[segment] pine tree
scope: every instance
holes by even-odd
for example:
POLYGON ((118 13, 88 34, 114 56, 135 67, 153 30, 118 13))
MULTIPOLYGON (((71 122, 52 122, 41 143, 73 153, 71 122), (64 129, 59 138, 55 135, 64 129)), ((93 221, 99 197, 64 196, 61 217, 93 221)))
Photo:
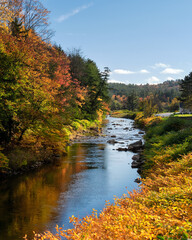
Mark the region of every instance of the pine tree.
POLYGON ((22 24, 23 23, 19 22, 18 18, 14 17, 16 18, 11 22, 11 31, 12 35, 17 37, 23 32, 22 29, 22 24))
POLYGON ((181 95, 180 100, 184 105, 184 107, 190 110, 192 110, 192 72, 187 76, 185 76, 184 80, 181 81, 180 87, 181 95))

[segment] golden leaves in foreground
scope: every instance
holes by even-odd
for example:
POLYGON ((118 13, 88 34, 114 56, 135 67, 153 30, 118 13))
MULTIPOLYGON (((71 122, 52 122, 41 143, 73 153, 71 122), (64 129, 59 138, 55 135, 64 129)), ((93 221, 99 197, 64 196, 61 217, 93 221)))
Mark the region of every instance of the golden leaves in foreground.
POLYGON ((41 239, 59 240, 65 238, 70 240, 83 239, 87 240, 94 239, 110 239, 108 240, 121 239, 132 240, 136 239, 140 240, 147 239, 186 239, 192 237, 192 153, 189 153, 177 162, 169 163, 160 168, 156 169, 149 177, 145 179, 141 185, 141 190, 130 192, 119 199, 116 199, 114 204, 107 203, 105 209, 97 217, 97 212, 93 211, 92 215, 86 217, 81 220, 73 216, 70 220, 74 225, 74 229, 64 230, 62 228, 56 227, 57 233, 55 236, 51 232, 47 232, 41 235, 35 235, 34 240, 41 239))
MULTIPOLYGON (((192 238, 192 152, 190 151, 186 154, 173 155, 172 152, 177 151, 181 153, 180 148, 186 143, 186 139, 183 139, 183 143, 166 145, 162 148, 154 147, 155 155, 149 159, 155 163, 147 172, 147 177, 143 179, 139 191, 128 192, 128 195, 124 194, 121 198, 115 200, 114 205, 107 202, 103 211, 99 214, 93 210, 92 215, 79 219, 73 216, 70 220, 74 225, 73 229, 64 230, 58 227, 56 229, 58 234, 54 235, 49 232, 42 234, 39 239, 55 239, 60 240, 64 238, 71 240, 81 239, 88 240, 99 240, 103 239, 110 240, 138 240, 151 239, 171 240, 175 239, 179 240, 188 240, 192 238), (178 156, 178 158, 173 158, 173 156, 178 156)), ((163 120, 158 118, 147 118, 144 124, 147 125, 158 123, 163 120)), ((191 140, 186 133, 187 139, 191 140)))

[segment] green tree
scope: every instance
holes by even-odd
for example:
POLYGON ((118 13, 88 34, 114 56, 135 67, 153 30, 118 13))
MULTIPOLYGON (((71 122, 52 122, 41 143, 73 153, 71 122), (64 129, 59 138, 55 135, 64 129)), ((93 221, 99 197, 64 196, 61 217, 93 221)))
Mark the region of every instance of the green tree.
POLYGON ((137 109, 138 103, 138 98, 135 92, 133 91, 129 96, 128 94, 127 101, 127 109, 131 111, 133 111, 137 109))
POLYGON ((109 100, 108 93, 108 86, 107 82, 109 75, 110 70, 106 67, 103 72, 100 72, 95 62, 89 59, 85 59, 82 55, 81 51, 79 50, 73 49, 68 55, 68 56, 70 60, 70 72, 73 80, 77 80, 81 83, 79 84, 86 89, 86 93, 85 98, 79 108, 79 111, 75 111, 78 113, 76 117, 80 118, 93 119, 97 118, 97 111, 100 110, 104 110, 104 103, 108 101, 109 100))
POLYGON ((192 71, 189 75, 185 76, 185 77, 182 81, 181 79, 180 88, 181 94, 180 99, 182 103, 183 101, 184 106, 189 109, 192 110, 192 71))
POLYGON ((83 112, 85 117, 89 119, 95 119, 97 116, 97 110, 102 109, 103 103, 103 101, 107 101, 108 99, 107 81, 109 74, 109 69, 105 68, 104 72, 100 74, 100 72, 96 65, 92 60, 88 59, 85 64, 85 75, 83 79, 83 83, 87 86, 88 91, 87 92, 86 101, 82 108, 82 112, 83 112))
POLYGON ((0 91, 1 89, 0 98, 0 110, 1 108, 0 115, 0 141, 5 143, 6 144, 10 142, 12 138, 14 129, 16 124, 14 117, 16 114, 15 102, 19 95, 18 88, 19 90, 19 85, 17 81, 21 67, 20 63, 17 59, 3 51, 3 45, 0 44, 1 48, 0 46, 0 80, 1 78, 0 85, 0 91))
POLYGON ((70 72, 73 80, 77 80, 77 78, 80 82, 81 86, 87 86, 87 83, 84 81, 85 75, 86 60, 85 59, 82 55, 82 53, 80 49, 72 49, 68 54, 68 56, 70 60, 70 72))

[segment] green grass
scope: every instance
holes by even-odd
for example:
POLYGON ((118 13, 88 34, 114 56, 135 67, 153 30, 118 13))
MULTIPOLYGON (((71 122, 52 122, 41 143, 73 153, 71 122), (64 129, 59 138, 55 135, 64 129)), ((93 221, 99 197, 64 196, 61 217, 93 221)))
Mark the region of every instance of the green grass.
POLYGON ((127 118, 134 119, 136 116, 137 112, 133 112, 128 110, 116 110, 114 111, 113 111, 109 114, 113 117, 120 118, 127 118))
POLYGON ((174 117, 192 117, 192 114, 175 114, 174 117))
POLYGON ((172 118, 165 119, 160 123, 156 126, 151 126, 147 129, 145 137, 145 146, 144 155, 146 160, 144 168, 149 169, 153 166, 158 162, 165 161, 165 162, 176 161, 183 155, 188 153, 192 151, 192 122, 186 119, 182 118, 176 118, 170 117, 172 118))

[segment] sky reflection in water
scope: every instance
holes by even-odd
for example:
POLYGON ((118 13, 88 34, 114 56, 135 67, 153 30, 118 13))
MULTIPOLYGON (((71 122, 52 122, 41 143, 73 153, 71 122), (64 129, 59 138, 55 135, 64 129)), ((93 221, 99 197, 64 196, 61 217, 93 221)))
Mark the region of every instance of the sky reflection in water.
POLYGON ((85 139, 80 143, 76 143, 69 148, 68 156, 64 157, 53 165, 44 167, 40 170, 21 176, 12 178, 0 187, 0 240, 13 240, 21 239, 26 233, 30 235, 32 231, 41 232, 48 229, 52 231, 57 224, 66 228, 73 227, 69 222, 69 218, 73 215, 81 218, 88 214, 91 214, 93 208, 100 211, 104 208, 106 199, 113 203, 115 196, 121 197, 127 190, 131 191, 139 186, 133 181, 139 176, 136 169, 132 169, 131 165, 133 153, 129 152, 119 152, 116 150, 119 146, 124 147, 142 137, 138 134, 139 130, 132 128, 133 121, 126 119, 117 119, 111 118, 106 128, 105 132, 107 136, 97 138, 85 139), (116 135, 116 140, 121 143, 113 145, 107 143, 107 141, 112 135, 116 135), (127 127, 129 128, 123 131, 127 127))

